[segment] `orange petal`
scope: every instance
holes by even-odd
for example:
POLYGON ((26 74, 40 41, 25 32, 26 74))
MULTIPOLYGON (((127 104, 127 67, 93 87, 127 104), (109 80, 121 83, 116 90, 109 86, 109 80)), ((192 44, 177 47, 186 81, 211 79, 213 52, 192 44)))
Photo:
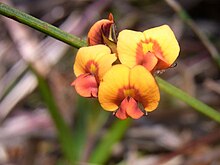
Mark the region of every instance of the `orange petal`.
POLYGON ((98 76, 99 80, 101 80, 107 71, 111 68, 113 63, 117 60, 117 58, 115 54, 105 54, 107 55, 103 55, 102 57, 97 60, 98 68, 99 69, 98 72, 98 76))
POLYGON ((126 106, 128 105, 126 97, 122 102, 119 109, 116 111, 115 116, 120 119, 123 120, 127 118, 128 118, 128 116, 126 112, 126 106))
POLYGON ((150 72, 142 66, 138 65, 133 67, 131 69, 124 65, 121 64, 113 66, 104 76, 103 79, 100 83, 99 90, 99 101, 101 105, 104 109, 109 111, 113 111, 117 110, 124 98, 128 97, 128 96, 133 98, 137 101, 141 103, 146 111, 151 111, 155 109, 158 105, 158 103, 160 99, 160 95, 158 87, 156 82, 154 78, 150 72))
POLYGON ((120 65, 115 65, 104 75, 103 79, 100 83, 98 96, 100 96, 98 98, 101 105, 104 109, 109 111, 113 111, 117 110, 121 102, 124 98, 124 96, 122 95, 117 95, 119 94, 119 90, 123 88, 124 87, 129 85, 129 73, 130 69, 127 66, 118 64, 120 65))
POLYGON ((104 44, 104 43, 103 39, 102 34, 108 38, 111 32, 111 27, 114 23, 113 15, 111 14, 109 14, 109 19, 103 19, 101 20, 96 22, 90 29, 88 35, 88 44, 91 45, 104 44))
POLYGON ((76 80, 70 85, 75 86, 76 92, 83 97, 97 97, 98 93, 98 84, 94 76, 89 74, 90 73, 85 73, 87 74, 83 74, 76 78, 76 80))
POLYGON ((134 119, 138 119, 144 115, 144 113, 139 109, 137 101, 136 101, 131 97, 126 99, 127 101, 127 105, 125 105, 126 107, 126 111, 129 116, 134 119))
POLYGON ((126 97, 122 102, 119 109, 115 114, 116 116, 117 117, 121 119, 125 119, 129 116, 134 119, 138 119, 144 115, 144 113, 140 110, 136 101, 131 97, 126 97))
POLYGON ((142 66, 138 65, 134 67, 133 67, 130 72, 130 86, 134 88, 136 91, 136 93, 134 97, 133 98, 142 104, 145 110, 147 111, 151 111, 157 108, 160 97, 159 89, 155 80, 151 73, 146 69, 142 66))
POLYGON ((114 18, 112 13, 109 13, 108 20, 109 20, 114 22, 114 18))
POLYGON ((95 73, 91 71, 97 70, 97 76, 101 79, 105 72, 111 68, 112 64, 116 59, 116 57, 114 54, 110 54, 111 52, 111 51, 107 46, 103 45, 94 45, 96 46, 83 47, 78 50, 75 60, 74 67, 73 67, 75 75, 78 76, 82 74, 88 73, 88 72, 93 74, 95 73), (93 64, 92 66, 90 65, 93 64))
MULTIPOLYGON (((136 59, 136 54, 140 52, 137 52, 138 44, 139 43, 143 40, 145 40, 144 34, 142 32, 138 32, 130 30, 124 30, 120 32, 118 37, 117 48, 118 56, 121 63, 130 67, 132 67, 138 64, 137 60, 136 59)), ((142 53, 141 56, 143 56, 142 53)))
POLYGON ((173 32, 168 25, 163 25, 158 27, 149 29, 143 32, 145 36, 145 41, 154 43, 153 44, 153 49, 156 56, 159 60, 157 65, 155 69, 165 69, 172 65, 178 56, 179 54, 180 48, 178 43, 173 32))
POLYGON ((146 55, 141 54, 141 53, 136 55, 136 59, 138 64, 141 65, 143 65, 148 71, 152 71, 155 67, 157 65, 158 61, 157 57, 153 54, 153 53, 150 52, 146 53, 146 55))

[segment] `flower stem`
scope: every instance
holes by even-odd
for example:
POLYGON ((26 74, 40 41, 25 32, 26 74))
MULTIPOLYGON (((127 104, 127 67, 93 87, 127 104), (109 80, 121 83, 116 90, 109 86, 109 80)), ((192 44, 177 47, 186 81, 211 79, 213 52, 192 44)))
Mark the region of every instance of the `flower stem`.
POLYGON ((85 41, 60 29, 52 25, 38 19, 32 16, 14 8, 9 6, 5 4, 0 2, 0 14, 1 14, 14 20, 21 23, 29 26, 43 33, 55 38, 68 44, 74 47, 79 48, 87 45, 85 41))
POLYGON ((159 85, 160 89, 161 89, 165 92, 184 102, 195 109, 196 110, 201 113, 220 123, 220 113, 206 104, 205 104, 193 97, 189 95, 181 90, 170 84, 162 79, 158 77, 156 77, 156 79, 159 85))

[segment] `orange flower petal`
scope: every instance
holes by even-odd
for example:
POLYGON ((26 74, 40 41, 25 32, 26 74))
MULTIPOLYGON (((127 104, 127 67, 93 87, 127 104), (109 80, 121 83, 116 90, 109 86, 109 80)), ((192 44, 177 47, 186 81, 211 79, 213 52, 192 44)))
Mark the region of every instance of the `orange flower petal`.
POLYGON ((129 116, 134 119, 138 119, 144 115, 144 113, 139 109, 137 101, 136 101, 131 97, 126 99, 127 101, 127 107, 125 104, 126 108, 126 111, 129 116))
POLYGON ((143 54, 137 54, 136 57, 137 64, 144 66, 148 71, 152 71, 155 67, 157 65, 158 61, 157 57, 152 53, 150 52, 148 52, 144 57, 143 54))
POLYGON ((111 68, 113 62, 117 59, 115 55, 114 54, 110 54, 111 52, 111 51, 107 46, 103 45, 94 45, 96 46, 83 47, 78 50, 75 60, 74 67, 73 67, 75 75, 78 76, 85 73, 98 74, 95 76, 98 76, 100 80, 101 79, 105 72, 111 68))
POLYGON ((132 97, 126 97, 122 102, 120 106, 120 107, 115 114, 115 116, 123 120, 124 119, 125 119, 129 116, 134 119, 138 119, 144 115, 144 113, 139 109, 138 104, 132 97))
POLYGON ((142 32, 138 32, 130 30, 124 30, 120 32, 118 37, 117 48, 118 56, 121 63, 130 67, 132 67, 138 64, 136 60, 136 53, 140 53, 138 52, 137 51, 138 44, 141 40, 145 40, 144 34, 142 32))
POLYGON ((146 111, 151 111, 157 108, 160 97, 159 89, 155 80, 151 73, 146 69, 142 66, 138 65, 134 67, 133 67, 130 72, 130 86, 137 90, 135 97, 132 97, 136 100, 141 103, 146 111))
POLYGON ((118 95, 119 93, 119 89, 123 88, 124 86, 128 86, 129 84, 129 73, 130 69, 127 66, 123 65, 114 65, 104 76, 102 81, 100 83, 98 96, 100 96, 98 98, 101 105, 104 109, 109 111, 113 111, 117 110, 121 102, 124 98, 124 96, 122 95, 118 95))
POLYGON ((126 97, 122 102, 120 108, 116 111, 115 116, 120 119, 123 120, 127 118, 128 118, 128 116, 126 112, 126 106, 128 105, 127 102, 128 102, 126 97))
MULTIPOLYGON (((142 66, 139 65, 132 68, 131 69, 124 65, 121 64, 113 66, 104 76, 103 79, 100 83, 99 90, 99 101, 101 105, 104 109, 109 111, 113 111, 117 110, 123 100, 127 97, 131 97, 137 101, 141 103, 146 111, 151 111, 155 109, 158 105, 159 99, 160 99, 160 95, 158 87, 156 82, 154 78, 149 71, 142 66)), ((132 117, 132 110, 130 114, 132 117)))
POLYGON ((155 69, 165 69, 172 65, 174 61, 175 61, 179 54, 180 49, 177 41, 173 32, 168 25, 163 25, 158 27, 149 29, 143 32, 145 36, 145 42, 152 42, 153 44, 153 49, 156 56, 159 60, 157 65, 155 69))
POLYGON ((114 22, 114 18, 112 13, 109 13, 108 20, 109 20, 114 22))
POLYGON ((98 76, 99 80, 101 80, 106 72, 111 68, 113 63, 117 60, 117 58, 115 54, 106 54, 108 55, 103 55, 102 57, 97 60, 98 68, 99 68, 98 72, 98 76))
POLYGON ((99 21, 96 22, 90 29, 88 34, 88 38, 87 40, 89 45, 105 44, 104 43, 104 41, 102 35, 106 36, 108 39, 111 32, 111 27, 114 23, 113 15, 110 12, 109 17, 109 19, 103 19, 99 21))
POLYGON ((75 87, 77 93, 83 97, 97 97, 98 91, 98 84, 94 76, 93 76, 88 73, 84 74, 83 74, 76 78, 76 79, 71 85, 75 87))
POLYGON ((137 65, 142 65, 150 71, 165 69, 171 66, 176 59, 179 53, 180 49, 178 43, 172 30, 166 25, 161 26, 147 30, 143 32, 138 32, 130 30, 124 30, 119 33, 117 46, 118 56, 121 63, 126 65, 130 67, 137 65))

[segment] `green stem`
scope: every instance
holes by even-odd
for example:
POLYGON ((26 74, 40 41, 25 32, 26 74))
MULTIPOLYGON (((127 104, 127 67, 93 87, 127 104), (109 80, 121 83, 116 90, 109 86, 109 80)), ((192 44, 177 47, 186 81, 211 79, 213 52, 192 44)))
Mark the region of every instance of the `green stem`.
POLYGON ((165 92, 181 100, 187 104, 192 107, 199 112, 203 114, 220 123, 220 113, 214 109, 203 103, 195 98, 191 96, 179 89, 170 84, 162 79, 158 77, 156 77, 156 79, 159 85, 160 89, 161 89, 165 92))
POLYGON ((29 26, 43 33, 55 38, 68 44, 74 47, 79 48, 87 45, 85 41, 62 30, 52 25, 38 19, 34 17, 16 9, 9 6, 0 2, 0 14, 1 14, 12 19, 21 23, 29 26))

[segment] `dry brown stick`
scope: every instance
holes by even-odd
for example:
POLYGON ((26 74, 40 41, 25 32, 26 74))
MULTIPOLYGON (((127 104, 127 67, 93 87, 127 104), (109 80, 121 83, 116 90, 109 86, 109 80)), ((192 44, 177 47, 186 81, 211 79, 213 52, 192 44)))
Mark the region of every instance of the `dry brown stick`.
POLYGON ((27 66, 25 62, 21 59, 12 66, 9 71, 5 74, 4 75, 0 80, 0 100, 2 100, 2 99, 6 94, 8 90, 19 78, 22 74, 22 72, 23 74, 26 68, 27 70, 27 66))
POLYGON ((177 1, 173 0, 165 0, 167 3, 179 16, 193 31, 198 37, 209 52, 211 56, 215 62, 218 66, 219 68, 220 66, 220 54, 217 49, 214 45, 209 39, 205 33, 201 31, 201 30, 197 25, 191 18, 188 14, 177 1))
POLYGON ((33 91, 37 85, 37 80, 35 76, 30 72, 27 72, 22 78, 15 86, 4 98, 0 103, 0 122, 2 122, 5 118, 11 111, 14 106, 22 99, 33 91))
POLYGON ((211 90, 220 95, 220 83, 216 82, 215 81, 210 79, 206 79, 204 83, 204 86, 211 90))

